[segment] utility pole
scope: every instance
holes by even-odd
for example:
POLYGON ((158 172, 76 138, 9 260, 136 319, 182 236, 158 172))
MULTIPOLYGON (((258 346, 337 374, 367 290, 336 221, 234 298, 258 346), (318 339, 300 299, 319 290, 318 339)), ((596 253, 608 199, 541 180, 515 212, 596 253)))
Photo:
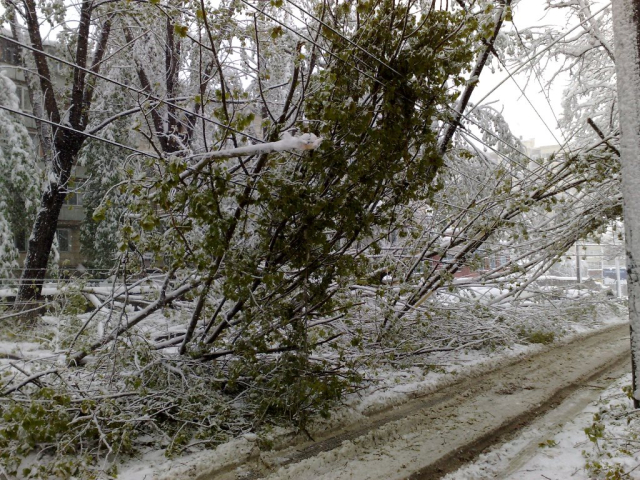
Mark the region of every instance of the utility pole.
POLYGON ((616 296, 619 300, 622 296, 621 289, 620 269, 618 256, 616 255, 615 259, 616 277, 616 296))
POLYGON ((579 246, 577 242, 576 245, 576 273, 577 283, 581 285, 581 264, 579 246))
POLYGON ((617 85, 620 130, 621 174, 627 262, 627 276, 633 386, 633 398, 634 408, 640 408, 640 392, 637 366, 640 360, 640 266, 635 262, 635 258, 640 258, 640 190, 637 186, 640 182, 640 0, 613 0, 612 4, 617 85))

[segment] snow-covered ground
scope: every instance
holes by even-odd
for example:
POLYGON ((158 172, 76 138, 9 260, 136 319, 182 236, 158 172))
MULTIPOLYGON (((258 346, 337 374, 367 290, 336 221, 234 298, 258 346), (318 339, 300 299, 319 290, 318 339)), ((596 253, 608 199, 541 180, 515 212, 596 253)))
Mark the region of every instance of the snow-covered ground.
MULTIPOLYGON (((345 398, 340 407, 332 410, 330 418, 317 420, 306 428, 313 438, 321 438, 330 432, 368 420, 374 415, 384 413, 444 387, 511 364, 549 348, 545 343, 561 344, 603 328, 608 328, 626 322, 626 311, 616 302, 600 302, 588 314, 572 313, 571 309, 557 310, 533 309, 529 307, 519 308, 508 320, 487 324, 481 329, 472 323, 462 334, 467 336, 460 347, 427 349, 422 355, 398 356, 398 361, 369 362, 362 373, 366 379, 363 389, 345 398), (529 337, 529 332, 551 333, 550 341, 537 342, 529 337), (504 329, 502 340, 492 344, 491 339, 498 331, 493 329, 504 329), (569 313, 565 316, 557 311, 569 313)), ((165 456, 167 443, 145 434, 136 445, 137 453, 118 468, 118 478, 137 480, 196 478, 207 471, 240 467, 259 456, 277 462, 278 453, 293 445, 300 445, 308 440, 306 436, 284 428, 271 426, 271 430, 244 434, 212 450, 201 450, 198 440, 171 459, 165 456), (265 445, 269 445, 274 450, 269 452, 265 445)), ((8 368, 13 360, 21 358, 30 372, 29 360, 50 356, 51 367, 64 364, 64 351, 59 344, 59 332, 69 328, 69 322, 75 321, 78 326, 89 320, 92 314, 83 313, 75 316, 53 316, 43 317, 44 324, 51 326, 55 336, 39 339, 39 331, 28 332, 36 336, 30 341, 14 338, 0 342, 0 366, 8 368)), ((184 319, 177 316, 165 316, 158 312, 136 328, 136 334, 150 342, 161 342, 184 331, 184 319)), ((444 331, 448 323, 438 324, 434 323, 435 335, 456 337, 458 330, 444 331)), ((109 320, 98 315, 88 329, 95 329, 100 337, 105 330, 104 322, 109 320)), ((164 349, 165 354, 170 356, 176 347, 164 349)))
MULTIPOLYGON (((382 412, 445 386, 453 384, 464 378, 477 376, 549 348, 539 344, 517 345, 494 352, 483 350, 470 350, 437 355, 443 359, 434 370, 435 360, 424 368, 416 366, 403 370, 386 370, 377 372, 377 377, 368 389, 347 399, 343 407, 335 410, 330 419, 321 421, 310 427, 309 431, 313 437, 350 424, 357 424, 377 412, 382 412)), ((148 480, 160 478, 166 479, 195 478, 208 472, 217 471, 224 466, 232 470, 261 455, 258 438, 253 434, 222 445, 213 451, 200 451, 173 460, 165 459, 157 450, 149 450, 141 456, 121 467, 119 478, 130 480, 139 479, 148 480)), ((625 322, 624 318, 610 316, 590 325, 574 325, 571 329, 574 333, 564 337, 560 342, 567 342, 585 335, 596 329, 608 327, 625 322)), ((276 428, 270 435, 262 436, 259 440, 268 440, 278 450, 292 444, 304 442, 302 436, 292 438, 293 432, 276 428)), ((516 454, 517 445, 530 443, 529 436, 519 440, 514 440, 514 446, 508 448, 503 453, 497 452, 494 459, 486 461, 489 466, 495 464, 498 469, 502 466, 495 458, 507 458, 516 454)), ((494 478, 480 475, 465 477, 463 473, 456 479, 473 478, 494 478)), ((270 457, 276 461, 279 454, 276 450, 270 457)), ((487 471, 486 467, 478 467, 480 472, 487 471)), ((213 476, 204 478, 217 478, 213 476)))

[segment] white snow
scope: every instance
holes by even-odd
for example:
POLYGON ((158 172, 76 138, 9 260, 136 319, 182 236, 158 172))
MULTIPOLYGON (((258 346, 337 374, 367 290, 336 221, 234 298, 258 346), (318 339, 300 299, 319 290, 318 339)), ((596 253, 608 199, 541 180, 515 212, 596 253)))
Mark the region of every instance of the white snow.
MULTIPOLYGON (((562 480, 568 479, 577 480, 588 480, 592 478, 585 469, 586 461, 584 453, 599 448, 587 438, 584 429, 592 425, 594 414, 600 412, 602 401, 592 402, 585 408, 575 411, 575 406, 580 406, 580 400, 572 397, 561 406, 570 416, 567 421, 549 425, 554 418, 563 415, 557 411, 547 415, 532 425, 523 429, 516 438, 482 455, 474 462, 444 477, 444 480, 468 480, 496 478, 507 480, 539 480, 543 479, 562 480)), ((619 395, 623 386, 630 383, 632 375, 628 374, 616 381, 600 394, 600 399, 607 399, 619 395)), ((637 451, 632 458, 614 458, 617 462, 626 463, 628 471, 640 462, 637 451)), ((632 471, 629 475, 619 478, 640 478, 640 472, 632 471)))
POLYGON ((223 466, 240 465, 245 462, 253 455, 257 454, 256 437, 244 435, 244 438, 236 439, 224 444, 213 450, 206 450, 183 456, 178 459, 167 459, 161 451, 150 449, 139 458, 128 463, 125 467, 121 468, 117 479, 122 480, 163 480, 192 479, 213 471, 223 466))
POLYGON ((295 137, 286 132, 281 140, 274 142, 269 142, 206 153, 206 154, 191 156, 192 159, 203 157, 200 161, 191 167, 180 175, 181 179, 189 177, 193 172, 198 171, 215 159, 238 157, 273 152, 280 152, 292 150, 313 150, 319 147, 323 139, 312 133, 308 133, 295 137))
MULTIPOLYGON (((398 406, 409 400, 454 383, 467 376, 475 376, 535 354, 548 347, 538 344, 514 345, 499 352, 492 352, 471 350, 448 355, 438 371, 413 367, 406 370, 386 370, 377 372, 374 384, 363 392, 346 399, 343 407, 335 410, 329 419, 319 421, 308 429, 312 436, 329 430, 359 423, 366 416, 398 406)), ((213 471, 221 467, 240 466, 248 461, 250 456, 259 454, 255 436, 250 434, 225 444, 214 450, 207 450, 157 464, 157 451, 150 451, 137 460, 127 463, 125 469, 121 469, 126 480, 131 480, 139 478, 148 480, 155 479, 161 480, 195 478, 207 469, 213 471), (153 465, 152 470, 145 470, 149 464, 153 465), (236 449, 236 455, 228 454, 236 449)), ((317 458, 305 460, 306 467, 322 472, 322 462, 342 456, 348 458, 351 442, 347 442, 343 447, 325 453, 317 458)), ((276 429, 267 437, 277 446, 288 446, 294 437, 293 432, 285 429, 276 429)), ((590 328, 573 329, 576 333, 565 336, 559 343, 567 343, 598 327, 590 324, 590 328)), ((296 478, 297 470, 293 466, 289 469, 284 469, 278 478, 296 478)), ((626 321, 612 316, 602 320, 604 325, 620 324, 626 321)), ((408 460, 413 452, 394 452, 386 452, 396 458, 405 454, 408 460)), ((319 478, 332 479, 330 473, 319 478)), ((459 480, 470 478, 493 478, 489 477, 463 477, 459 480)), ((366 462, 361 467, 366 469, 366 462)))

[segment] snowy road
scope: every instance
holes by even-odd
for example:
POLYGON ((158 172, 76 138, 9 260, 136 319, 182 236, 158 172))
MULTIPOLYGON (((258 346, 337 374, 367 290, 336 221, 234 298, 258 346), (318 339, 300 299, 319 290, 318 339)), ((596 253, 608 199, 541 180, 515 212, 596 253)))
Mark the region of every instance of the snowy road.
POLYGON ((275 452, 261 452, 258 459, 240 469, 213 477, 201 476, 198 480, 219 479, 248 479, 267 478, 271 480, 400 479, 435 479, 455 470, 477 456, 481 451, 506 439, 523 426, 550 411, 568 396, 595 382, 605 382, 628 369, 628 325, 618 325, 568 344, 553 348, 514 364, 462 382, 370 418, 365 422, 347 427, 315 442, 275 452))

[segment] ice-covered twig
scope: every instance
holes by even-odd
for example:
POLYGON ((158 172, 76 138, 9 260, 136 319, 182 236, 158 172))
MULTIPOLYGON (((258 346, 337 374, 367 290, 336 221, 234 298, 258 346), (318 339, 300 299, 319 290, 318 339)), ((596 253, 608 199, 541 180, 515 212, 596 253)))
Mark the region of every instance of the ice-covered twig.
POLYGON ((142 310, 138 312, 129 319, 127 323, 115 329, 108 335, 96 341, 84 350, 75 353, 69 357, 68 363, 73 366, 80 365, 80 361, 86 357, 91 352, 101 347, 114 340, 131 328, 135 326, 152 313, 163 307, 170 302, 179 298, 190 291, 196 288, 200 283, 189 278, 180 286, 168 293, 166 293, 169 281, 173 274, 171 271, 167 276, 160 292, 159 298, 142 310))
POLYGON ((58 372, 58 369, 52 369, 37 373, 27 378, 19 384, 2 392, 1 396, 5 396, 21 388, 29 383, 36 381, 39 378, 46 375, 58 372))

